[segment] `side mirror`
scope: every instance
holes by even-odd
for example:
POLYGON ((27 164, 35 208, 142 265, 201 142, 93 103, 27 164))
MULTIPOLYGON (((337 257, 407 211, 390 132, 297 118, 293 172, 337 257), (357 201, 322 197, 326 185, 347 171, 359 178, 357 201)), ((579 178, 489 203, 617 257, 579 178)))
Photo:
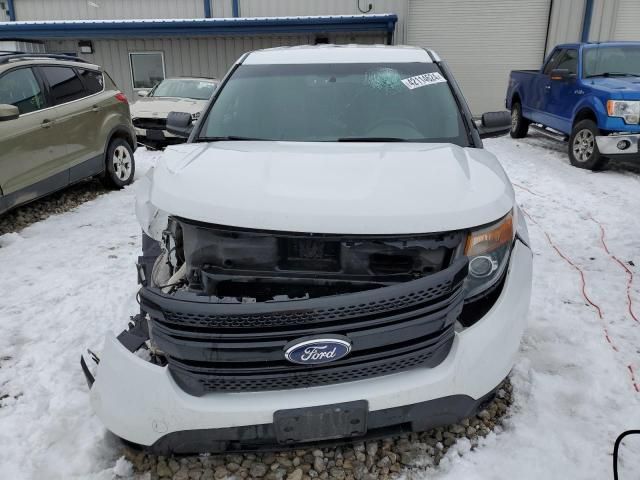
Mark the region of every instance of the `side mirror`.
POLYGON ((18 119, 20 114, 18 107, 13 105, 5 104, 0 104, 0 121, 8 121, 18 119))
POLYGON ((174 111, 169 113, 167 117, 166 128, 168 132, 177 136, 185 138, 188 138, 193 128, 193 123, 191 114, 186 112, 176 112, 174 111))
POLYGON ((554 81, 565 81, 576 77, 576 75, 572 73, 567 69, 553 69, 550 75, 550 79, 554 81))
POLYGON ((480 120, 476 122, 478 129, 481 138, 489 138, 496 137, 508 134, 511 128, 511 114, 507 111, 500 111, 498 112, 488 112, 483 114, 480 120))
POLYGON ((147 90, 138 90, 137 93, 138 96, 141 97, 147 97, 149 95, 149 91, 147 90))

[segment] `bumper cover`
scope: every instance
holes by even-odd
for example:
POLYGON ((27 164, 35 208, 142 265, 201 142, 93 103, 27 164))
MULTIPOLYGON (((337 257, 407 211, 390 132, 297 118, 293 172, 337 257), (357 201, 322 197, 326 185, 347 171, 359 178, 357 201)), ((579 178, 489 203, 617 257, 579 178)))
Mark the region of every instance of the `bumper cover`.
POLYGON ((640 134, 613 134, 606 136, 596 136, 596 142, 600 153, 604 155, 621 155, 636 154, 639 152, 640 134), (622 149, 617 146, 622 141, 626 141, 625 148, 622 149))
POLYGON ((449 355, 435 368, 421 368, 370 379, 299 389, 253 392, 214 392, 198 397, 187 394, 178 386, 167 368, 154 365, 132 354, 111 334, 107 335, 96 377, 90 396, 95 412, 109 430, 125 440, 161 451, 188 451, 192 448, 213 451, 227 448, 227 442, 249 440, 253 437, 268 438, 275 411, 363 400, 368 401, 370 434, 377 428, 410 424, 414 430, 451 422, 468 415, 505 378, 512 367, 525 326, 531 291, 532 260, 531 251, 518 240, 512 253, 506 280, 501 295, 486 315, 474 325, 456 334, 449 355), (450 405, 442 415, 434 405, 450 405), (199 439, 208 439, 208 446, 197 443, 199 439), (425 402, 437 401, 425 407, 425 402))

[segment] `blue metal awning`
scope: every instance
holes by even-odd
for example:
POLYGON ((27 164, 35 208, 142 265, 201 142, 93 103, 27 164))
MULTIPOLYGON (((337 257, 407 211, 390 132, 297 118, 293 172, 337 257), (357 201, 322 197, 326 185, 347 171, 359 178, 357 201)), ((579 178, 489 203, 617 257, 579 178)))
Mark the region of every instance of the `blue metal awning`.
POLYGON ((0 39, 10 39, 21 40, 25 39, 84 38, 90 39, 101 38, 184 36, 238 36, 262 34, 279 34, 345 32, 378 32, 390 34, 394 32, 397 19, 396 14, 374 14, 370 15, 354 15, 287 17, 223 18, 126 20, 25 21, 0 22, 0 39))

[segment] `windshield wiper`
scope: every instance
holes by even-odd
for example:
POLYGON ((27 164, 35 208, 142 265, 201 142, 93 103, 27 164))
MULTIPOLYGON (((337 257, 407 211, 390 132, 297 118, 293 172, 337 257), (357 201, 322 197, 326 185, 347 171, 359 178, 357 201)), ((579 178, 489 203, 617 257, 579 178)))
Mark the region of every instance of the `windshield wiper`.
POLYGON ((339 142, 407 142, 411 140, 393 137, 343 137, 336 140, 339 142))
POLYGON ((603 72, 603 73, 587 75, 585 78, 601 77, 610 77, 629 76, 637 77, 640 76, 640 75, 632 73, 618 72, 603 72))
POLYGON ((207 142, 228 141, 272 141, 268 139, 255 138, 240 136, 220 136, 218 137, 198 137, 194 142, 207 142))

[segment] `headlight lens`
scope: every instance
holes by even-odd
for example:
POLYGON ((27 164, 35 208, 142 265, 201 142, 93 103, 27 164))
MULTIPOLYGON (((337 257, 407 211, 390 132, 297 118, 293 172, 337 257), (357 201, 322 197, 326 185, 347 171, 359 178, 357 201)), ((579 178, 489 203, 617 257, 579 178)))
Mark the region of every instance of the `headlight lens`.
POLYGON ((607 102, 607 112, 610 117, 620 117, 624 119, 625 123, 630 124, 638 124, 640 120, 640 101, 631 101, 609 100, 607 102))
POLYGON ((513 211, 499 221, 489 226, 469 233, 467 239, 465 247, 465 254, 469 259, 469 273, 466 280, 467 298, 473 297, 495 285, 501 277, 507 264, 515 233, 514 226, 513 211))

